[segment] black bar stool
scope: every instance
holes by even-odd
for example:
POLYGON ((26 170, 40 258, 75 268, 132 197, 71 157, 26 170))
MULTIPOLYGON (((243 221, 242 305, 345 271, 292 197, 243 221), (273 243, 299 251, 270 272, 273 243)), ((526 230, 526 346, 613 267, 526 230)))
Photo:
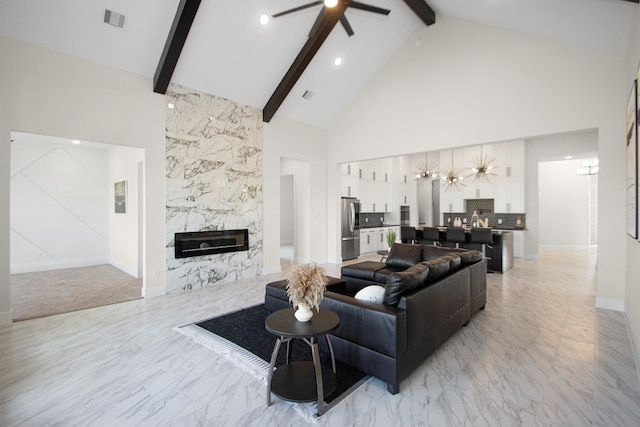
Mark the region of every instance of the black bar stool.
POLYGON ((471 243, 482 244, 482 253, 484 258, 486 258, 486 247, 492 248, 494 247, 490 246, 494 244, 492 232, 491 228, 471 228, 471 243))
POLYGON ((439 243, 440 237, 438 228, 434 227, 424 227, 422 231, 423 235, 422 240, 431 241, 433 241, 433 245, 435 246, 439 245, 439 243))
POLYGON ((446 231, 446 241, 456 244, 455 248, 459 248, 460 243, 466 243, 466 237, 464 228, 460 227, 448 227, 446 231))
POLYGON ((416 231, 414 227, 408 226, 401 226, 400 231, 400 239, 402 243, 414 243, 416 239, 416 231))

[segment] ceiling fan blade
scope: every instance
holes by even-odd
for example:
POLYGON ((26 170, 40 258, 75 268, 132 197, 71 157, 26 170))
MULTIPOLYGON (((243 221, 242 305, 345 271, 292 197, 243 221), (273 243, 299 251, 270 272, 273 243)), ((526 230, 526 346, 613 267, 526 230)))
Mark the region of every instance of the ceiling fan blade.
POLYGON ((349 7, 366 11, 385 15, 389 15, 390 11, 391 10, 381 8, 374 6, 362 3, 356 1, 352 1, 349 7))
POLYGON ((312 7, 322 4, 323 4, 323 0, 318 0, 320 1, 315 1, 304 5, 277 13, 272 15, 273 18, 275 18, 288 14, 292 13, 312 7))
POLYGON ((342 15, 340 19, 340 21, 343 27, 347 33, 349 37, 353 36, 354 34, 354 32, 348 20, 345 15, 342 15))

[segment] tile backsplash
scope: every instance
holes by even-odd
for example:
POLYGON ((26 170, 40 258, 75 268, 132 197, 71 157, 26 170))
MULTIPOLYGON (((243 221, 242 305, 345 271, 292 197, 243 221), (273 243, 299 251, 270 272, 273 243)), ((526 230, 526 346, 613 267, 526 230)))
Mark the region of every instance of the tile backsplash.
MULTIPOLYGON (((488 213, 486 214, 479 214, 479 218, 484 221, 485 219, 489 219, 489 227, 501 229, 511 229, 518 230, 526 228, 526 214, 522 213, 488 213)), ((466 225, 471 225, 471 218, 473 211, 470 212, 448 213, 443 213, 443 226, 453 226, 453 222, 456 217, 460 217, 463 221, 466 217, 466 225)))
POLYGON ((360 213, 360 228, 382 227, 385 220, 385 216, 384 213, 360 213))

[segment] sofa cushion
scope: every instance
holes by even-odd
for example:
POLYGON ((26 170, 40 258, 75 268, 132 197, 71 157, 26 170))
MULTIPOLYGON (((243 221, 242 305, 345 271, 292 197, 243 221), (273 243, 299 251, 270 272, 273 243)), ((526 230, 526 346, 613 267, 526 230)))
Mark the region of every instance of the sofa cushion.
POLYGON ((411 267, 404 271, 392 273, 388 279, 384 295, 383 304, 389 306, 397 306, 402 295, 409 293, 423 285, 427 280, 429 272, 429 267, 419 263, 411 267))
POLYGON ((461 263, 463 267, 472 264, 474 264, 482 260, 483 256, 481 251, 468 249, 458 248, 448 248, 450 253, 457 255, 461 258, 461 263))
POLYGON ((450 260, 447 258, 441 258, 443 257, 421 262, 422 265, 429 267, 429 272, 427 280, 428 283, 431 283, 446 275, 450 270, 450 260))
POLYGON ((353 298, 363 301, 378 304, 382 304, 385 292, 385 288, 381 286, 377 285, 372 285, 364 288, 357 292, 357 293, 353 298))
POLYGON ((422 252, 422 261, 427 261, 435 259, 449 254, 450 253, 458 251, 467 251, 464 249, 460 249, 448 247, 444 247, 429 245, 424 245, 422 252))
POLYGON ((354 278, 372 281, 374 280, 374 273, 379 270, 381 270, 386 267, 386 264, 384 263, 369 261, 365 261, 359 263, 347 265, 342 267, 341 271, 341 275, 354 278))
POLYGON ((408 268, 419 263, 422 259, 423 245, 419 245, 395 243, 391 248, 385 264, 390 267, 408 268))
POLYGON ((457 254, 451 253, 442 257, 441 258, 448 260, 450 264, 449 269, 450 272, 454 272, 458 270, 461 266, 461 259, 457 254))
POLYGON ((374 282, 382 284, 386 284, 390 275, 395 272, 400 272, 406 270, 406 268, 400 267, 388 267, 381 270, 376 271, 374 274, 374 282))

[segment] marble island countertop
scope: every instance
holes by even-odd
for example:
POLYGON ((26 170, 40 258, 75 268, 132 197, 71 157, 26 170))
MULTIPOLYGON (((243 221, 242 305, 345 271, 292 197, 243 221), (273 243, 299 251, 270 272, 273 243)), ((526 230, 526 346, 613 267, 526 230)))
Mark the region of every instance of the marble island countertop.
POLYGON ((382 225, 378 224, 368 224, 364 223, 364 225, 361 221, 360 225, 360 229, 379 228, 395 227, 399 227, 401 225, 399 224, 383 223, 382 225))

